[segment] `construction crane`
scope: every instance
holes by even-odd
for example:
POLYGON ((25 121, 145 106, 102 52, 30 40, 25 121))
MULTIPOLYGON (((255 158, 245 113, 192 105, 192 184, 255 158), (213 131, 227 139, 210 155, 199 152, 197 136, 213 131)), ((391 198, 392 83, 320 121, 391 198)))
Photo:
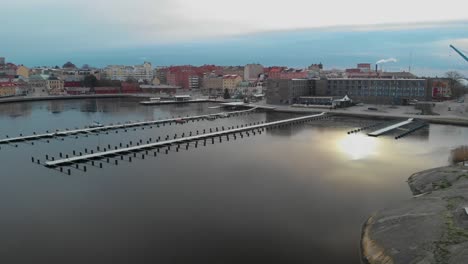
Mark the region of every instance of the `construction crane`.
POLYGON ((452 45, 449 46, 463 58, 468 62, 468 57, 466 56, 459 50, 452 45))

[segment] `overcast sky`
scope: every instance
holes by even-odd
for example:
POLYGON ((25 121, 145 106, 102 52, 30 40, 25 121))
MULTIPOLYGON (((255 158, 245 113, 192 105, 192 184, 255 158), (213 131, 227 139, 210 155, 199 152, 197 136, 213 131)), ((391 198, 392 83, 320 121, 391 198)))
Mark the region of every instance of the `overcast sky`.
MULTIPOLYGON (((443 55, 442 44, 455 43, 468 51, 468 34, 463 34, 463 29, 467 32, 468 14, 468 5, 459 0, 430 1, 412 0, 377 1, 365 0, 331 0, 323 1, 301 0, 276 1, 256 0, 198 0, 194 1, 182 0, 83 0, 79 1, 57 0, 18 0, 2 3, 0 18, 1 28, 0 55, 15 60, 36 65, 50 63, 54 60, 77 59, 77 54, 107 52, 111 50, 119 51, 144 48, 151 54, 144 54, 138 58, 152 58, 155 64, 160 64, 149 47, 167 48, 204 43, 207 46, 222 42, 225 46, 238 42, 240 38, 257 40, 241 47, 248 49, 262 49, 262 36, 275 33, 280 43, 282 35, 289 37, 288 32, 300 31, 304 32, 308 31, 310 39, 320 43, 323 31, 338 34, 353 32, 358 36, 362 32, 402 32, 431 30, 434 54, 439 57, 443 55), (448 28, 455 30, 453 36, 437 36, 448 28)), ((373 48, 379 49, 379 42, 372 44, 354 37, 352 45, 354 54, 372 52, 373 48)), ((172 54, 175 63, 180 60, 177 54, 172 54)), ((174 51, 168 49, 166 53, 158 51, 163 56, 174 51)), ((122 56, 122 63, 126 63, 128 59, 122 56)), ((412 39, 413 50, 418 48, 412 39)), ((99 64, 111 63, 103 59, 99 64)), ((411 53, 410 49, 406 47, 405 54, 411 53)), ((323 47, 333 43, 322 42, 323 47)), ((171 62, 166 58, 161 59, 166 62, 171 62)), ((116 58, 120 57, 119 53, 115 53, 116 58)), ((419 43, 426 47, 428 43, 419 43)), ((314 52, 321 52, 318 48, 314 52)))

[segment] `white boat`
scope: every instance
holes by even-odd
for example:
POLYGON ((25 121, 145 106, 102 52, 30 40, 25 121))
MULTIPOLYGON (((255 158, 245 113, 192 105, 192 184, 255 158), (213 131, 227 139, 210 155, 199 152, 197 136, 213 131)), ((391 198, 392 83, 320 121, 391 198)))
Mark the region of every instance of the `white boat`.
POLYGON ((90 128, 94 128, 103 127, 104 125, 96 121, 95 121, 88 127, 90 128))

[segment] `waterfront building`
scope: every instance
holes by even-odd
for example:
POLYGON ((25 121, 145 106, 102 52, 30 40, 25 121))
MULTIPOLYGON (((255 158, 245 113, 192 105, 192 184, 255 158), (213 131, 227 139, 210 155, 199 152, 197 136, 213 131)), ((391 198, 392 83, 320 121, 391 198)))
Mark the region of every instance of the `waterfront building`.
POLYGON ((348 96, 355 101, 366 103, 379 104, 404 104, 408 103, 412 100, 417 100, 422 101, 429 100, 432 94, 425 79, 388 79, 366 78, 354 78, 350 79, 340 78, 331 78, 327 80, 326 89, 322 90, 323 94, 319 94, 317 95, 332 96, 348 96))
POLYGON ((314 93, 314 80, 302 79, 288 79, 290 80, 282 79, 269 79, 267 82, 266 98, 268 104, 293 104, 297 102, 300 97, 305 96, 309 96, 314 93))
POLYGON ((87 87, 83 87, 79 86, 81 87, 65 87, 65 92, 70 95, 78 95, 89 94, 91 89, 92 88, 87 87))
POLYGON ((242 82, 242 77, 238 75, 224 75, 223 78, 223 86, 222 84, 223 92, 226 88, 228 90, 230 94, 234 94, 236 92, 238 84, 241 82, 242 82))
POLYGON ((95 92, 95 94, 116 94, 120 93, 120 88, 118 87, 114 87, 109 86, 105 87, 96 87, 94 88, 95 92))
POLYGON ((46 93, 47 91, 47 87, 46 81, 49 77, 49 75, 39 74, 35 75, 31 75, 29 79, 29 83, 31 91, 34 93, 46 93))
POLYGON ((247 81, 255 81, 259 78, 260 74, 264 73, 264 68, 262 65, 258 64, 247 64, 244 68, 244 77, 243 79, 247 81))
POLYGON ((19 88, 18 87, 15 83, 9 81, 7 82, 0 82, 0 98, 3 97, 7 97, 14 96, 16 95, 19 88))
POLYGON ((139 84, 134 82, 122 82, 121 85, 121 93, 141 93, 142 91, 139 84))
POLYGON ((160 85, 141 85, 140 88, 141 88, 143 93, 148 93, 165 94, 169 95, 176 94, 177 92, 182 90, 180 87, 167 85, 163 84, 158 84, 160 85))
POLYGON ((64 81, 54 76, 49 76, 46 81, 46 88, 49 94, 52 95, 59 95, 64 94, 65 90, 64 89, 64 81))

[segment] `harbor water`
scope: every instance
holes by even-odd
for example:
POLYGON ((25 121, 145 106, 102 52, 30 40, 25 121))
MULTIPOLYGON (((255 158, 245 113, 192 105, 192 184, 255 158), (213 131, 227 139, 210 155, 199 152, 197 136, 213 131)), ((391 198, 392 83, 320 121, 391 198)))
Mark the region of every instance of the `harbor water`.
MULTIPOLYGON (((412 173, 449 164, 451 150, 466 143, 468 127, 432 125, 397 141, 392 134, 376 138, 360 133, 348 135, 347 131, 381 121, 365 119, 338 117, 270 130, 265 133, 201 145, 159 154, 155 157, 137 157, 131 162, 120 162, 118 166, 103 161, 103 168, 89 166, 86 172, 71 168, 71 176, 31 162, 32 156, 45 162, 45 155, 58 157, 60 153, 72 155, 72 151, 82 152, 86 149, 96 149, 148 140, 203 130, 297 117, 293 114, 256 112, 252 114, 166 126, 140 128, 62 139, 0 146, 0 263, 360 263, 359 246, 362 225, 373 212, 410 198, 411 194, 405 181, 412 173)), ((81 128, 95 122, 110 124, 222 112, 212 103, 179 105, 143 106, 136 99, 120 98, 0 104, 0 138, 65 129, 81 128)))

